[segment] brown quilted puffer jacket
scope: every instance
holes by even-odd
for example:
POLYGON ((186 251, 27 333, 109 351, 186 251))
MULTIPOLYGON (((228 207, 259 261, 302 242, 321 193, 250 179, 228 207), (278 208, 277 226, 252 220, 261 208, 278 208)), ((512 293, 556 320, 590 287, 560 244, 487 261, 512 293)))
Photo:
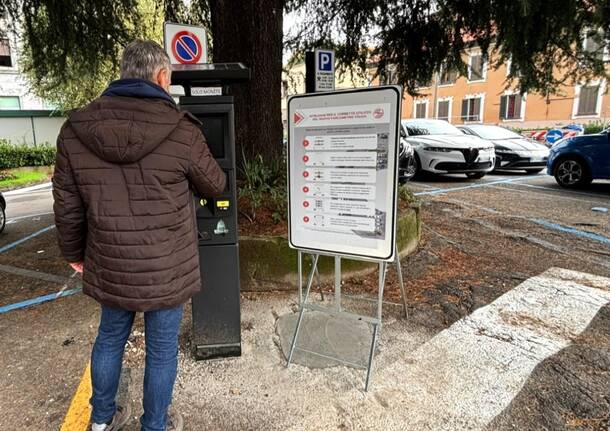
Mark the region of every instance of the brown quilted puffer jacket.
POLYGON ((86 107, 72 114, 61 129, 57 145, 58 151, 53 181, 54 209, 60 249, 69 262, 84 261, 83 291, 104 305, 135 311, 145 311, 173 307, 185 302, 200 289, 199 261, 192 186, 200 196, 211 197, 224 191, 226 176, 212 157, 195 118, 181 111, 170 101, 158 98, 113 97, 103 96, 86 107))

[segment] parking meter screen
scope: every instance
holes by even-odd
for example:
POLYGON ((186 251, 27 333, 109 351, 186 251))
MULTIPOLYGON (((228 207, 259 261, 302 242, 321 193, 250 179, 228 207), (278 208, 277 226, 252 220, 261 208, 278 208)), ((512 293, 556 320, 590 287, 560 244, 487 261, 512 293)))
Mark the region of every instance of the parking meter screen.
POLYGON ((207 116, 198 118, 203 122, 201 129, 207 141, 207 144, 212 154, 215 159, 221 159, 225 157, 225 146, 224 142, 226 117, 222 114, 217 116, 207 116))

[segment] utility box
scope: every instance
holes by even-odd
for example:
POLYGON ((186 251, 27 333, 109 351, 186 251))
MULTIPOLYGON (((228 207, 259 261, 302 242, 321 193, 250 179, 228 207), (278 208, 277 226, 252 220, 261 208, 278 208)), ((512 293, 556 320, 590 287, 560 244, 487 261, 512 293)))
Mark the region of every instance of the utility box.
POLYGON ((189 112, 203 123, 201 128, 213 157, 227 175, 227 185, 223 195, 213 198, 195 196, 202 290, 192 298, 192 314, 193 326, 192 341, 195 357, 201 359, 231 356, 239 356, 241 352, 239 260, 237 220, 236 165, 233 98, 230 94, 230 84, 249 80, 251 72, 240 63, 221 64, 173 65, 172 84, 183 86, 185 95, 179 98, 180 108, 189 112))

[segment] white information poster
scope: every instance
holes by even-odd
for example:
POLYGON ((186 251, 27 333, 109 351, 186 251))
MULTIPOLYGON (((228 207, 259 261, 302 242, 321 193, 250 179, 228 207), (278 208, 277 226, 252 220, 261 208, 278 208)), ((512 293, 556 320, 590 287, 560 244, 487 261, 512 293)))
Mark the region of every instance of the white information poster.
POLYGON ((288 138, 289 209, 289 242, 291 247, 308 251, 390 261, 394 259, 396 220, 398 150, 401 89, 395 86, 384 86, 331 92, 295 95, 288 102, 289 133, 288 138))

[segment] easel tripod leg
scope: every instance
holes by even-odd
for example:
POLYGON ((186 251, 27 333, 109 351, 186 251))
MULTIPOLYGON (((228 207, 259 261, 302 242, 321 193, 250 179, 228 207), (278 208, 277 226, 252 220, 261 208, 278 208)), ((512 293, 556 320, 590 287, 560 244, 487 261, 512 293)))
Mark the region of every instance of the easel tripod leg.
POLYGON ((403 278, 402 268, 399 253, 397 247, 395 252, 396 256, 396 266, 401 294, 403 305, 403 309, 405 318, 408 318, 408 313, 406 293, 405 292, 403 278))
POLYGON ((369 358, 366 376, 365 387, 365 391, 368 391, 373 364, 378 332, 378 324, 374 324, 373 334, 371 346, 369 354, 369 358))
POLYGON ((293 355, 301 325, 305 309, 305 305, 307 302, 312 285, 314 276, 317 266, 319 255, 315 255, 313 262, 313 266, 310 273, 307 286, 303 300, 300 304, 299 316, 292 341, 289 355, 286 366, 287 367, 290 365, 293 355))

